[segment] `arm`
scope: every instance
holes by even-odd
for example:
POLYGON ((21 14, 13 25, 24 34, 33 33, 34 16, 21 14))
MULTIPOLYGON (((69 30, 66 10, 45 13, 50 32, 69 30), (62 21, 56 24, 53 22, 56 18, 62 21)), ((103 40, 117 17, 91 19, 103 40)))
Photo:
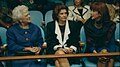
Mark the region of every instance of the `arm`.
POLYGON ((54 32, 54 25, 52 23, 48 23, 46 27, 46 40, 48 48, 49 49, 53 50, 54 51, 53 49, 55 45, 59 45, 58 40, 57 41, 56 36, 54 32))
POLYGON ((86 42, 87 40, 87 48, 89 51, 88 52, 98 53, 97 52, 95 48, 94 43, 93 43, 91 38, 87 38, 86 42))
POLYGON ((34 32, 33 32, 31 37, 33 37, 30 39, 35 39, 33 43, 32 41, 30 42, 34 45, 31 47, 25 47, 24 50, 26 51, 30 51, 36 53, 34 54, 39 54, 41 50, 43 42, 43 39, 41 29, 37 27, 34 27, 34 32))
POLYGON ((38 46, 38 47, 42 48, 43 40, 42 33, 41 29, 38 29, 38 36, 35 36, 39 38, 37 40, 38 46))
POLYGON ((38 37, 37 42, 38 47, 33 47, 33 49, 35 52, 35 54, 39 54, 41 50, 43 43, 43 39, 41 29, 39 27, 38 32, 38 36, 35 37, 38 37))
POLYGON ((14 29, 9 28, 7 31, 6 36, 7 34, 7 37, 8 49, 9 50, 13 52, 20 51, 24 49, 24 47, 17 44, 16 42, 16 38, 14 33, 14 29))

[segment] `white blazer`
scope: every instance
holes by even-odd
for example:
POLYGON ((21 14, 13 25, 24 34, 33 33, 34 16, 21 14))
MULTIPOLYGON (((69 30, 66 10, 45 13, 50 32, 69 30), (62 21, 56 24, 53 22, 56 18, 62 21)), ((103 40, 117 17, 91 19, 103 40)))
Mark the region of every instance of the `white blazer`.
MULTIPOLYGON (((76 16, 78 15, 82 18, 79 12, 75 6, 69 6, 68 9, 69 7, 69 11, 68 20, 72 20, 76 21, 76 16)), ((86 19, 90 18, 91 14, 90 16, 90 7, 86 5, 86 6, 83 7, 83 10, 82 15, 85 20, 88 20, 86 19)))

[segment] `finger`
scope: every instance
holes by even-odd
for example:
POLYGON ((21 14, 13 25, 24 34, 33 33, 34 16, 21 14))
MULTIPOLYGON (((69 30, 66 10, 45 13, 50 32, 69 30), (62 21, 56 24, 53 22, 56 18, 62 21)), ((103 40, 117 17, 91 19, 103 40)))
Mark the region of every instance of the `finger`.
POLYGON ((39 51, 35 52, 36 56, 37 55, 40 53, 40 49, 39 51))
POLYGON ((64 49, 62 50, 66 53, 68 53, 68 49, 64 49))

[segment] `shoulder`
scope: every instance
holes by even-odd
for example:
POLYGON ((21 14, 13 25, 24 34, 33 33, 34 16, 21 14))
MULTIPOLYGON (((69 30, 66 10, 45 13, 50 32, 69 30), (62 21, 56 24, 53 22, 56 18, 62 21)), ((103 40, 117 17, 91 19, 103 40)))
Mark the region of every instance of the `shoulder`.
POLYGON ((105 24, 104 23, 105 27, 109 28, 112 29, 110 28, 115 29, 116 27, 116 23, 115 23, 112 21, 106 21, 104 22, 105 24))
POLYGON ((30 26, 34 28, 40 28, 38 26, 32 23, 30 23, 30 26))
POLYGON ((53 26, 55 23, 55 21, 50 21, 52 22, 48 22, 47 25, 48 26, 53 26))
POLYGON ((30 23, 30 29, 28 29, 32 31, 36 30, 37 31, 42 30, 40 28, 42 27, 39 27, 36 25, 32 23, 30 23))
POLYGON ((70 11, 71 10, 75 8, 74 6, 70 6, 68 7, 70 11))
POLYGON ((83 6, 88 9, 90 9, 90 6, 88 5, 83 6))
POLYGON ((14 25, 10 26, 11 27, 7 29, 9 30, 13 30, 18 28, 20 26, 18 25, 20 24, 16 23, 14 25))

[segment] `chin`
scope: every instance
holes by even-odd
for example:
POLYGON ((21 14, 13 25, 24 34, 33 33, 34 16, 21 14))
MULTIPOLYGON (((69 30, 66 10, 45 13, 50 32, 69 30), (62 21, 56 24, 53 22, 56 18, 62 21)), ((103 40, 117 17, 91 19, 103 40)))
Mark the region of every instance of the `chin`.
POLYGON ((31 21, 28 21, 28 23, 31 23, 31 21))
POLYGON ((95 19, 93 16, 92 19, 95 19))

